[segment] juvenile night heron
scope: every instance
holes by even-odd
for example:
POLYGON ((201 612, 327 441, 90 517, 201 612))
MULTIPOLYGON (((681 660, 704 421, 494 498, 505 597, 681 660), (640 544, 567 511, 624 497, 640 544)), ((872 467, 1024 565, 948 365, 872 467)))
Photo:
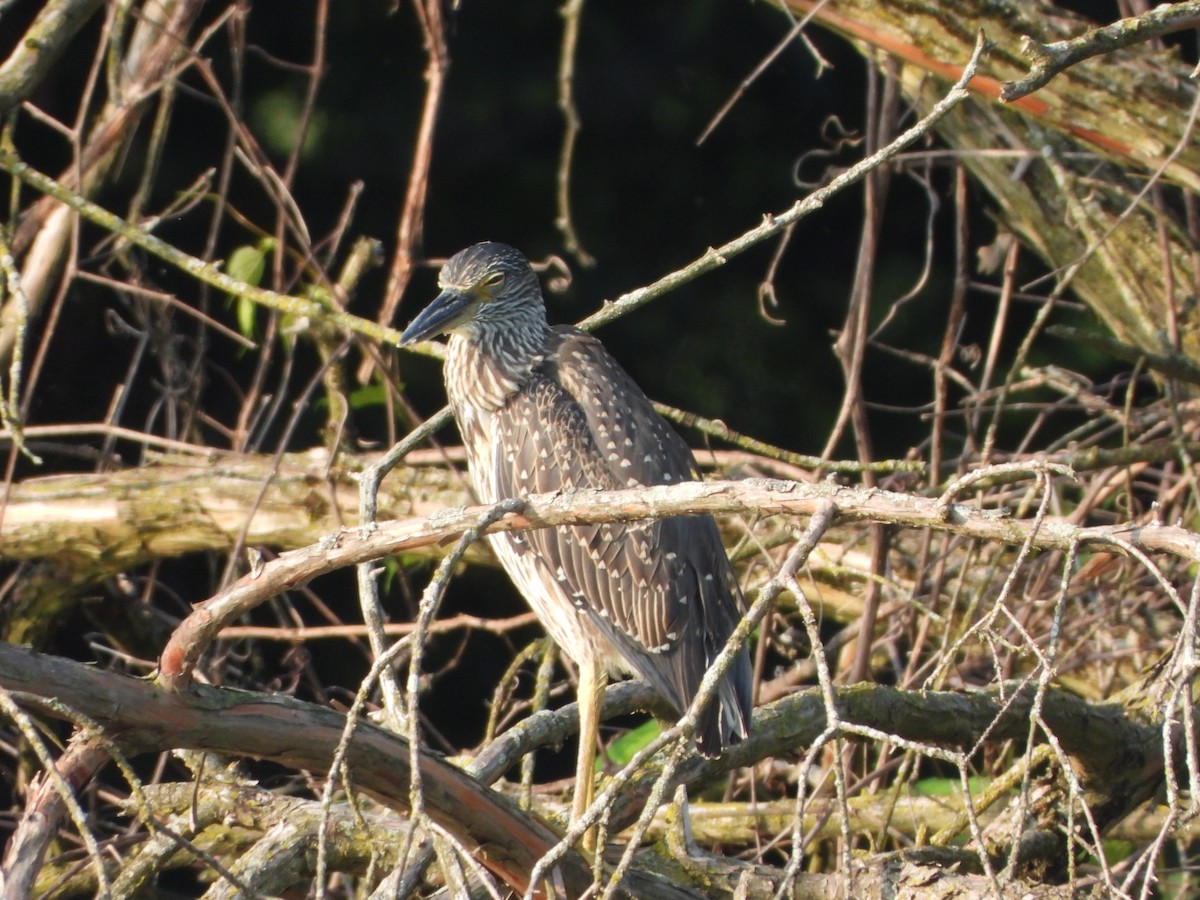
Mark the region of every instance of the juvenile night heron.
MULTIPOLYGON (((548 326, 538 279, 523 254, 508 246, 489 242, 469 247, 449 259, 439 274, 440 294, 403 332, 404 344, 450 333, 443 373, 448 395, 466 449, 471 479, 481 502, 578 489, 620 489, 695 480, 699 471, 688 447, 654 410, 649 400, 596 338, 570 326, 548 326)), ((580 744, 572 822, 591 804, 599 708, 609 670, 635 674, 654 688, 680 714, 687 710, 706 671, 736 626, 744 603, 713 518, 705 515, 623 524, 580 525, 488 536, 495 554, 552 637, 579 668, 580 744)), ((720 683, 718 694, 700 714, 695 738, 699 752, 712 756, 748 733, 751 681, 749 658, 744 649, 720 683)))

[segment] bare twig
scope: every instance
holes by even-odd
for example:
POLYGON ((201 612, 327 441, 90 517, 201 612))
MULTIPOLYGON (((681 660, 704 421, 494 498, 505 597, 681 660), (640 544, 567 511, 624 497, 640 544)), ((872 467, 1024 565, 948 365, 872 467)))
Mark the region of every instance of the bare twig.
POLYGON ((827 200, 890 160, 912 143, 928 133, 937 122, 968 96, 966 85, 974 75, 985 45, 981 34, 970 59, 962 70, 961 76, 944 98, 935 105, 928 115, 877 152, 862 160, 782 213, 765 215, 762 224, 715 248, 711 248, 702 256, 682 268, 664 276, 654 283, 625 294, 605 304, 604 308, 580 322, 578 326, 588 331, 600 327, 722 265, 730 259, 784 230, 791 224, 823 207, 827 200))
POLYGON ((242 282, 221 271, 217 266, 185 253, 150 233, 129 223, 63 186, 20 160, 10 150, 0 149, 0 168, 34 188, 57 199, 90 221, 184 271, 198 280, 238 297, 242 297, 264 306, 295 317, 327 321, 334 325, 366 336, 379 342, 398 345, 400 332, 350 314, 333 310, 311 300, 282 294, 242 282))
POLYGON ((558 72, 558 103, 565 122, 564 134, 556 180, 557 226, 562 234, 566 249, 574 255, 585 268, 593 265, 595 260, 583 247, 576 231, 570 205, 570 184, 575 145, 580 129, 580 122, 573 95, 575 60, 584 0, 566 0, 560 10, 564 25, 558 72))
MULTIPOLYGON (((397 246, 389 271, 387 285, 377 322, 383 327, 392 321, 404 290, 414 270, 421 248, 425 206, 433 157, 433 144, 445 81, 450 64, 442 4, 437 0, 413 0, 422 33, 427 60, 424 74, 426 90, 403 207, 397 229, 397 246)), ((359 372, 360 380, 365 380, 364 370, 359 372)))
POLYGON ((1025 36, 1021 50, 1034 60, 1029 75, 1017 81, 1004 83, 1000 95, 1002 100, 1009 102, 1022 98, 1042 87, 1064 70, 1081 61, 1181 30, 1197 27, 1200 23, 1200 3, 1190 1, 1159 5, 1138 16, 1123 19, 1105 26, 1093 29, 1073 39, 1044 44, 1025 36))

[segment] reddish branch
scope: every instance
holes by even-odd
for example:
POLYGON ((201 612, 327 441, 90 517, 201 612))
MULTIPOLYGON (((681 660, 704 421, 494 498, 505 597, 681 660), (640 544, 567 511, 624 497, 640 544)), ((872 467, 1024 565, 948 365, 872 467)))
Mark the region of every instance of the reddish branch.
MULTIPOLYGON (((318 772, 327 770, 346 724, 342 713, 287 698, 195 686, 183 696, 166 692, 151 683, 7 645, 0 645, 0 685, 29 706, 35 698, 55 699, 68 707, 84 711, 129 755, 184 747, 269 759, 291 767, 318 772)), ((420 756, 425 807, 432 819, 474 853, 483 864, 514 888, 525 891, 532 866, 559 840, 553 832, 460 770, 430 755, 420 756)), ((367 722, 359 722, 346 760, 357 786, 393 809, 406 810, 410 785, 409 752, 404 740, 367 722)), ((582 857, 572 852, 563 858, 556 873, 572 897, 581 896, 593 879, 582 857)))

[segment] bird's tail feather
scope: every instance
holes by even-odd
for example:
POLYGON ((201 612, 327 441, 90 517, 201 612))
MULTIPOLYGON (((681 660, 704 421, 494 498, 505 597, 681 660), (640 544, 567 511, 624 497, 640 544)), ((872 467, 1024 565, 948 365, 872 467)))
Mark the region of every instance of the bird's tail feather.
POLYGON ((719 686, 717 696, 700 712, 696 736, 697 749, 702 755, 714 759, 727 747, 749 736, 751 708, 751 687, 752 675, 748 653, 743 648, 719 686))

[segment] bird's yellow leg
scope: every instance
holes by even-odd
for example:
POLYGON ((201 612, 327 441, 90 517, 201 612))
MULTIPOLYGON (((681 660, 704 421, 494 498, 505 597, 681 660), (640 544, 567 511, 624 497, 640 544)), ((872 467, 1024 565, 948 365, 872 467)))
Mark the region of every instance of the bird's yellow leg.
MULTIPOLYGON (((600 711, 607 683, 607 672, 602 662, 595 660, 586 660, 579 665, 579 679, 578 702, 580 713, 579 747, 577 761, 575 792, 569 821, 572 826, 580 819, 591 805, 594 798, 594 762, 598 739, 600 711)), ((582 840, 582 849, 587 857, 593 856, 596 849, 596 830, 593 826, 586 831, 582 840)))

